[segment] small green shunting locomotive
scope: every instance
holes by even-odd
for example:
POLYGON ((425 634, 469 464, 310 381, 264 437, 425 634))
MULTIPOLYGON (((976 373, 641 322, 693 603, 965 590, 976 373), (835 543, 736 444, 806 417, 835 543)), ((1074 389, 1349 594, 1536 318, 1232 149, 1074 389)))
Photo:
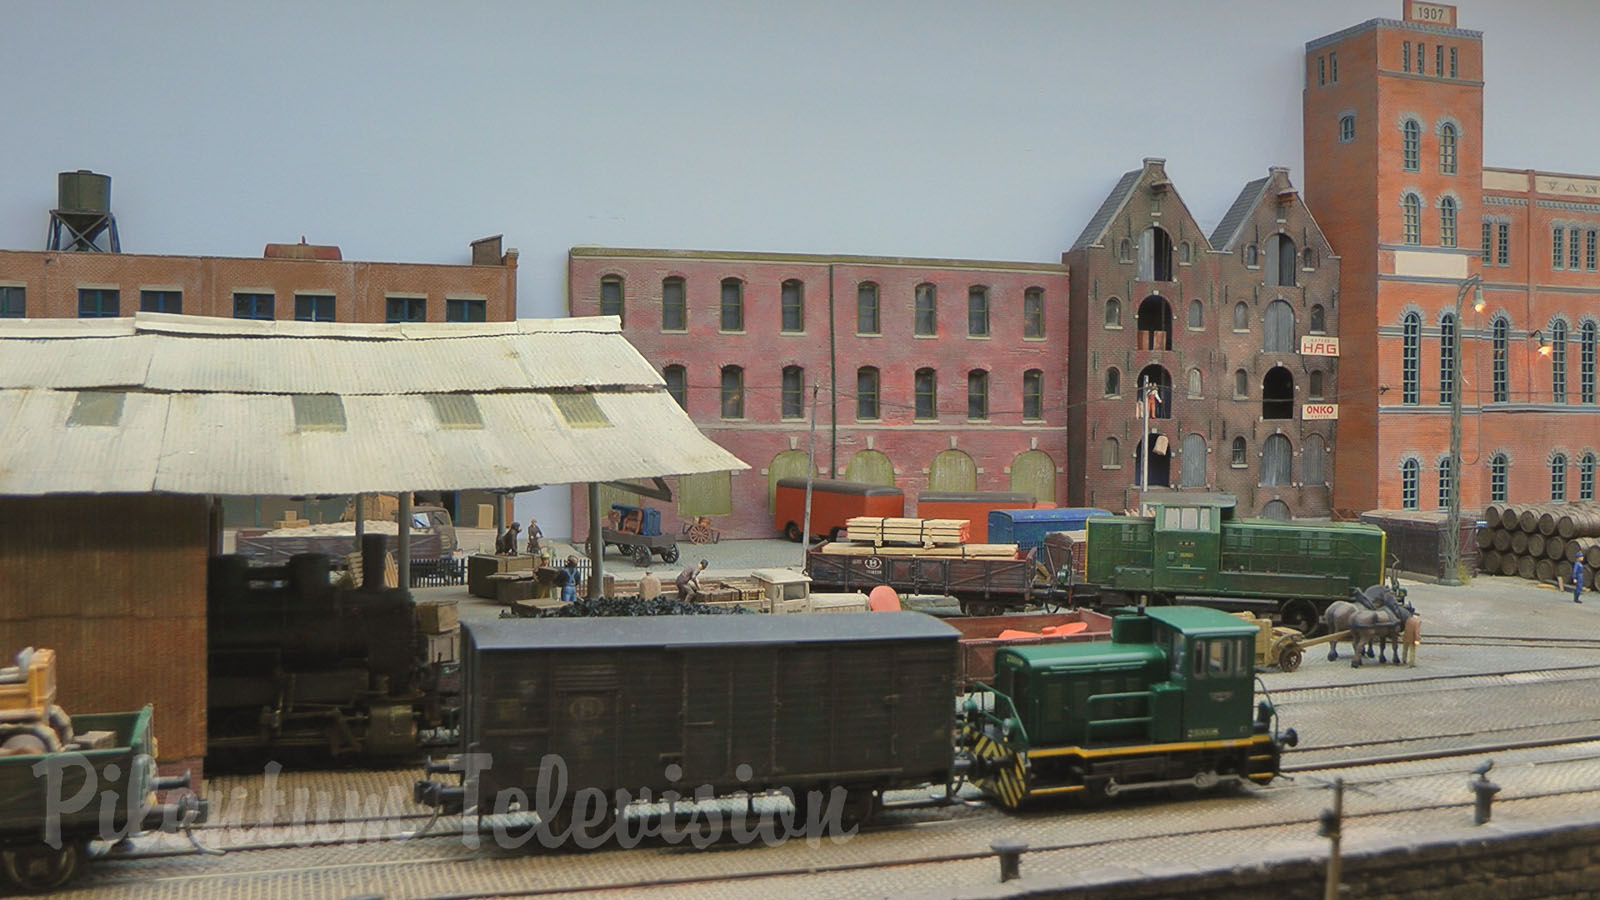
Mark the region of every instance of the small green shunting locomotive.
POLYGON ((1255 705, 1253 641, 1257 626, 1208 608, 1173 606, 1124 612, 1113 619, 1111 643, 1069 643, 1008 648, 997 651, 995 684, 965 703, 958 729, 958 743, 969 761, 971 781, 1007 808, 1017 808, 1033 798, 1075 794, 1110 798, 1127 791, 1183 786, 1205 789, 1224 784, 1266 783, 1278 775, 1281 750, 1298 742, 1293 729, 1277 733, 1275 711, 1268 699, 1255 705))

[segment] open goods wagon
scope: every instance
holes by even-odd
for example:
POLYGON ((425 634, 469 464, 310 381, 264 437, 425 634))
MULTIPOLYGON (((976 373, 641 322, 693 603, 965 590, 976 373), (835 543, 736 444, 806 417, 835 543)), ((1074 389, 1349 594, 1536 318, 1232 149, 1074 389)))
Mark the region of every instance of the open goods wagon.
POLYGON ((1019 554, 1020 558, 966 557, 943 555, 831 555, 816 547, 808 550, 806 572, 811 576, 814 589, 833 591, 859 591, 866 594, 879 585, 888 585, 903 595, 939 595, 956 597, 964 614, 981 615, 998 615, 1008 610, 1020 610, 1035 602, 1036 565, 1032 550, 1019 554))

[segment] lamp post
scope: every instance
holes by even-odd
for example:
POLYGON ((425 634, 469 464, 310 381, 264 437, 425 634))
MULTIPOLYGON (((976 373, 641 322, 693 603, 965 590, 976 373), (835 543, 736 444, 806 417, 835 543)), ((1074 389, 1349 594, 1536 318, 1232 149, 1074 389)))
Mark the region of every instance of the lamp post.
POLYGON ((1462 410, 1461 405, 1463 357, 1461 336, 1464 332, 1461 315, 1463 302, 1469 289, 1475 289, 1474 311, 1481 311, 1483 307, 1481 275, 1473 275, 1460 283, 1454 307, 1454 363, 1452 377, 1449 461, 1451 484, 1447 513, 1446 557, 1443 583, 1454 585, 1459 584, 1460 552, 1460 494, 1463 482, 1461 471, 1462 410))

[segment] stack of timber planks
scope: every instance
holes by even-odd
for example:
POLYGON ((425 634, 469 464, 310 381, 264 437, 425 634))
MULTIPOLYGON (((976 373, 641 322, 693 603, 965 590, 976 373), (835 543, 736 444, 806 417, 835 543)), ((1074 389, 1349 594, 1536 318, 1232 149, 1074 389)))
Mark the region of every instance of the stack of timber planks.
POLYGON ((867 542, 879 545, 910 545, 920 547, 928 547, 966 543, 970 533, 969 520, 904 518, 894 517, 883 518, 858 516, 848 519, 846 525, 850 539, 855 542, 867 542))
POLYGON ((1600 502, 1587 501, 1536 505, 1489 505, 1484 512, 1485 527, 1479 530, 1477 540, 1480 551, 1480 572, 1519 577, 1542 582, 1564 584, 1569 581, 1573 564, 1581 552, 1585 558, 1585 586, 1593 588, 1600 559, 1600 502))

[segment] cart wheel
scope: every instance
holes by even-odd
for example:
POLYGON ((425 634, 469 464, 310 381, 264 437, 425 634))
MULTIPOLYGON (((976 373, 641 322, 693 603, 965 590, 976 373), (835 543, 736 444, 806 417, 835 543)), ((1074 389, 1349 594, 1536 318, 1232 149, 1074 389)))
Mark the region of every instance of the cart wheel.
POLYGON ((1303 660, 1303 652, 1297 645, 1284 650, 1279 657, 1279 669, 1284 672, 1294 672, 1299 668, 1303 660))
POLYGON ((9 848, 0 853, 0 864, 9 878, 25 890, 33 892, 52 891, 66 884, 76 876, 82 864, 84 853, 82 842, 68 839, 58 850, 43 843, 21 847, 9 848))
POLYGON ((1284 624, 1297 630, 1307 637, 1313 637, 1322 625, 1321 620, 1313 603, 1305 599, 1296 599, 1283 604, 1281 614, 1284 624))
POLYGON ((638 545, 633 547, 631 552, 632 560, 637 567, 644 567, 648 566, 651 560, 651 554, 648 547, 642 545, 638 545))
POLYGON ((679 551, 675 544, 664 549, 661 554, 661 558, 667 563, 675 563, 679 558, 679 551))
POLYGON ((789 541, 797 543, 801 542, 803 537, 800 526, 796 523, 790 522, 785 525, 784 532, 785 536, 789 541))

